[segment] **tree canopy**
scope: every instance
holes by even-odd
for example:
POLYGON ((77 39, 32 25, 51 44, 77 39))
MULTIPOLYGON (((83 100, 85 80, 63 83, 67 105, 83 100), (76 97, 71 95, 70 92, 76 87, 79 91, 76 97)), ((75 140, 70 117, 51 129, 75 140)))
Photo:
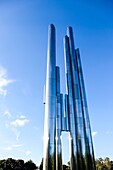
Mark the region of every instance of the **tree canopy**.
POLYGON ((25 160, 18 159, 20 160, 11 159, 13 158, 10 158, 6 159, 0 160, 0 170, 36 170, 37 169, 37 165, 36 167, 35 163, 34 163, 32 162, 34 161, 30 160, 26 162, 23 161, 25 160))
MULTIPOLYGON (((37 170, 38 168, 35 163, 31 160, 30 160, 26 162, 23 161, 25 160, 20 159, 16 160, 11 158, 6 159, 0 160, 0 170, 37 170)), ((109 159, 111 158, 107 157, 105 159, 101 158, 96 159, 96 169, 99 170, 113 170, 113 161, 109 159)), ((63 170, 70 170, 70 162, 68 162, 67 165, 63 165, 63 170)), ((43 158, 39 167, 39 170, 43 170, 43 158)))
POLYGON ((105 159, 101 158, 96 159, 96 166, 97 170, 113 170, 113 161, 109 160, 111 159, 107 157, 105 159))

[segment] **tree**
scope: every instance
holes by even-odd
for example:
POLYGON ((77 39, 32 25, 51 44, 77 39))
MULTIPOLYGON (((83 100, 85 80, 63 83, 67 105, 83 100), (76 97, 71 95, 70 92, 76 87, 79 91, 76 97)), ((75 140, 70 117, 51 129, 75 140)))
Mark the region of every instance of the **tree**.
POLYGON ((111 167, 110 162, 110 158, 106 157, 104 161, 105 165, 109 168, 107 169, 110 169, 110 165, 111 167))
POLYGON ((70 168, 70 161, 68 161, 67 164, 70 168))
POLYGON ((100 158, 96 160, 96 166, 97 170, 113 170, 113 162, 112 160, 111 162, 109 157, 107 157, 104 159, 100 158))
POLYGON ((69 166, 65 165, 63 165, 63 170, 69 170, 69 166))
POLYGON ((43 157, 39 167, 39 170, 43 170, 43 157))
POLYGON ((34 161, 30 160, 25 163, 24 162, 24 161, 20 159, 18 160, 13 159, 11 158, 7 158, 9 159, 4 160, 6 159, 2 160, 0 160, 0 170, 36 170, 37 167, 36 166, 33 162, 34 161))
POLYGON ((25 170, 36 170, 37 167, 36 166, 33 162, 34 161, 30 160, 26 162, 24 166, 25 170))

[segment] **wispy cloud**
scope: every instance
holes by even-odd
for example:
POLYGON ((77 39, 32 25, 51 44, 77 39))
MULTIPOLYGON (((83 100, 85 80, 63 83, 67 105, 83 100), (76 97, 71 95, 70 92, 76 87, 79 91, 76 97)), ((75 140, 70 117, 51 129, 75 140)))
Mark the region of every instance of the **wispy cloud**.
POLYGON ((98 133, 99 132, 96 131, 92 132, 92 137, 95 137, 98 133))
MULTIPOLYGON (((2 147, 2 150, 9 152, 13 150, 15 148, 19 148, 25 145, 23 144, 13 144, 15 145, 10 145, 6 147, 2 147)), ((28 153, 29 153, 29 152, 28 151, 28 153)))
POLYGON ((18 142, 20 138, 20 133, 21 135, 20 131, 17 130, 15 134, 16 136, 16 141, 18 142))
POLYGON ((21 129, 19 128, 23 127, 28 123, 29 123, 30 120, 26 118, 27 117, 22 114, 22 115, 18 117, 16 114, 16 117, 18 118, 14 119, 14 115, 9 112, 7 111, 6 110, 5 115, 11 115, 9 114, 13 115, 10 117, 10 120, 9 118, 7 122, 6 120, 5 127, 11 130, 14 134, 16 138, 16 141, 19 142, 20 141, 21 129))
POLYGON ((11 83, 15 81, 15 80, 8 79, 7 76, 7 70, 1 66, 0 67, 0 95, 6 96, 7 95, 7 91, 6 86, 11 83))
POLYGON ((22 116, 21 114, 20 119, 25 119, 27 117, 23 115, 22 116))
POLYGON ((25 152, 26 156, 29 156, 31 154, 31 150, 30 152, 29 150, 25 152))
POLYGON ((13 126, 12 127, 10 122, 9 122, 5 124, 5 127, 10 129, 14 134, 16 138, 17 143, 19 141, 21 132, 16 128, 18 127, 13 126))
POLYGON ((6 116, 11 117, 12 116, 10 111, 6 110, 3 115, 6 116))
POLYGON ((27 119, 17 119, 9 124, 13 125, 11 126, 19 127, 20 125, 20 127, 25 125, 25 124, 29 122, 29 120, 27 119))
POLYGON ((14 144, 16 145, 12 145, 12 147, 16 148, 24 146, 24 144, 14 144))

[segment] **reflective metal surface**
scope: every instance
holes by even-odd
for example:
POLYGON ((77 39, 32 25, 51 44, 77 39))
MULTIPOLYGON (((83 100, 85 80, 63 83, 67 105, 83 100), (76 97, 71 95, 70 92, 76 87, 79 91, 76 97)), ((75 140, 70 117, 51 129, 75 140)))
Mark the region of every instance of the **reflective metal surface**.
POLYGON ((51 24, 50 26, 49 24, 48 37, 48 44, 47 61, 47 66, 46 83, 46 89, 45 112, 45 116, 44 133, 44 156, 43 169, 46 170, 55 170, 56 166, 56 47, 55 42, 56 44, 55 35, 55 28, 53 24, 51 24))
POLYGON ((70 143, 71 147, 70 145, 71 153, 71 165, 70 163, 71 167, 71 170, 77 169, 77 156, 76 158, 77 150, 77 128, 74 127, 77 125, 77 124, 74 112, 74 108, 73 95, 72 78, 71 62, 70 53, 69 42, 69 38, 66 36, 65 35, 64 42, 64 56, 66 68, 66 78, 68 99, 69 113, 68 112, 69 118, 68 117, 69 122, 70 136, 70 143))
POLYGON ((86 98, 85 87, 84 83, 83 74, 81 62, 80 57, 79 49, 76 49, 75 52, 77 64, 77 67, 79 79, 79 83, 81 96, 82 102, 82 109, 84 121, 84 126, 85 142, 85 156, 86 162, 85 160, 86 165, 86 169, 89 170, 95 170, 96 168, 95 164, 93 145, 91 131, 89 116, 88 111, 87 102, 86 98))
POLYGON ((58 170, 62 170, 62 158, 61 143, 61 120, 62 122, 61 117, 61 102, 60 87, 60 71, 59 67, 56 67, 56 169, 58 170))
POLYGON ((85 168, 85 159, 84 161, 85 153, 85 147, 84 134, 83 119, 82 110, 80 94, 80 90, 78 78, 77 65, 75 55, 75 51, 73 35, 72 29, 70 26, 67 30, 67 33, 69 37, 70 54, 71 66, 71 73, 73 85, 72 83, 73 94, 73 98, 74 112, 74 114, 76 123, 75 127, 77 130, 76 135, 77 151, 77 156, 76 154, 77 160, 77 168, 80 170, 86 169, 85 168))
POLYGON ((70 131, 69 126, 69 105, 68 96, 69 95, 65 94, 65 103, 64 101, 65 105, 65 131, 70 131))
POLYGON ((93 146, 89 117, 87 104, 83 76, 82 68, 80 58, 80 54, 78 49, 75 50, 74 43, 73 32, 71 27, 68 27, 67 34, 64 39, 64 57, 65 61, 66 83, 66 94, 63 96, 60 92, 60 71, 59 67, 56 67, 56 49, 55 45, 56 41, 55 40, 55 28, 52 24, 49 26, 48 37, 48 47, 47 62, 47 66, 46 85, 44 98, 45 110, 44 136, 44 155, 43 170, 62 170, 62 145, 61 136, 62 131, 66 131, 70 132, 70 147, 71 153, 70 162, 71 170, 96 170, 95 165, 93 146))

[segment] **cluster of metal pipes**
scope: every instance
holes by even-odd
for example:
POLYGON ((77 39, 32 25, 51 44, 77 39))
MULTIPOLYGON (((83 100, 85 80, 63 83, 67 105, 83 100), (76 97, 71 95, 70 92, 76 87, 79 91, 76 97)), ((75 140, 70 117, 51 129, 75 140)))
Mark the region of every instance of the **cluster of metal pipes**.
POLYGON ((67 34, 64 38, 64 54, 65 62, 66 84, 66 95, 61 94, 60 89, 60 68, 56 64, 56 43, 55 28, 53 24, 50 24, 48 31, 48 40, 47 63, 46 83, 45 90, 45 97, 44 101, 45 107, 45 111, 44 134, 44 151, 43 166, 43 170, 62 170, 62 140, 61 142, 62 131, 68 131, 70 134, 70 149, 71 147, 70 154, 70 166, 71 170, 96 170, 95 165, 93 146, 92 139, 90 124, 87 105, 85 90, 81 63, 79 49, 75 49, 74 44, 73 34, 72 27, 67 27, 67 34))

